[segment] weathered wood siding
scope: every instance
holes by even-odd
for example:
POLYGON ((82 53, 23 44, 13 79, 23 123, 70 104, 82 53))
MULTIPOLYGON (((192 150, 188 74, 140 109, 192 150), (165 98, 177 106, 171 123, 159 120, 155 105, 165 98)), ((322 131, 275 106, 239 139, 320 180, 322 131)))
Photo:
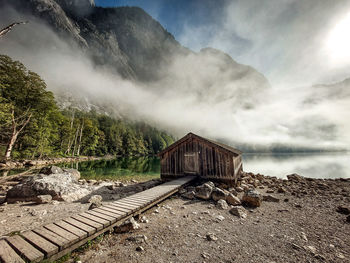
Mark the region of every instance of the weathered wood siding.
POLYGON ((209 178, 231 180, 237 181, 238 178, 242 169, 242 163, 241 156, 214 146, 203 141, 194 138, 190 138, 166 152, 161 157, 161 177, 164 179, 171 179, 189 174, 193 175, 197 175, 204 178, 209 178))

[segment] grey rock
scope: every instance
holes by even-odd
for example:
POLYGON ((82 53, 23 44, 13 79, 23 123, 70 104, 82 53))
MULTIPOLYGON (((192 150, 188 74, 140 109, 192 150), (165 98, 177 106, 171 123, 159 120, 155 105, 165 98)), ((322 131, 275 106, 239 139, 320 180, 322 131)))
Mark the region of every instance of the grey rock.
POLYGON ((240 187, 236 187, 236 192, 239 192, 237 193, 242 192, 245 190, 243 188, 239 186, 240 187))
POLYGON ((226 200, 226 195, 227 197, 228 193, 222 189, 218 188, 215 188, 212 193, 212 199, 215 201, 217 201, 221 199, 226 200))
POLYGON ((232 195, 237 196, 238 193, 235 188, 231 187, 233 188, 230 188, 228 189, 229 193, 234 194, 232 195))
POLYGON ((212 233, 209 233, 206 235, 206 239, 209 241, 215 241, 219 239, 212 233))
POLYGON ((219 215, 215 217, 215 220, 220 221, 222 221, 226 218, 224 217, 225 216, 219 215))
POLYGON ((15 186, 7 192, 6 199, 7 202, 12 203, 18 201, 31 201, 35 200, 36 196, 41 195, 51 195, 53 200, 65 201, 69 202, 77 200, 82 198, 89 194, 92 191, 86 188, 85 188, 76 182, 76 178, 70 174, 58 174, 44 175, 41 174, 29 177, 24 180, 19 184, 15 186))
POLYGON ((228 210, 228 205, 226 201, 222 199, 220 199, 217 203, 217 207, 220 209, 226 210, 227 208, 228 210))
POLYGON ((187 199, 190 199, 191 200, 195 198, 196 197, 196 193, 193 191, 189 191, 191 192, 186 192, 183 194, 181 196, 187 199))
POLYGON ((66 173, 72 175, 76 180, 77 182, 80 179, 81 175, 79 171, 75 169, 63 168, 64 173, 66 173))
POLYGON ((145 217, 147 216, 143 216, 140 218, 140 222, 143 223, 149 223, 149 220, 145 217))
POLYGON ((230 210, 230 212, 231 214, 243 219, 247 217, 247 213, 245 208, 242 206, 236 206, 234 207, 230 210))
POLYGON ((231 205, 241 205, 241 202, 239 198, 230 193, 226 198, 226 202, 231 205))
POLYGON ((253 207, 259 207, 261 205, 262 201, 262 197, 260 193, 256 190, 248 190, 244 195, 242 199, 242 202, 248 206, 253 207))
POLYGON ((136 251, 140 252, 145 250, 144 249, 142 246, 138 246, 137 248, 136 246, 136 251))
POLYGON ((94 195, 90 197, 88 201, 90 204, 89 210, 102 206, 102 196, 100 195, 94 195))
POLYGON ((208 200, 211 198, 211 195, 215 186, 213 187, 210 183, 206 183, 200 186, 197 186, 196 189, 195 195, 196 197, 201 199, 208 200))

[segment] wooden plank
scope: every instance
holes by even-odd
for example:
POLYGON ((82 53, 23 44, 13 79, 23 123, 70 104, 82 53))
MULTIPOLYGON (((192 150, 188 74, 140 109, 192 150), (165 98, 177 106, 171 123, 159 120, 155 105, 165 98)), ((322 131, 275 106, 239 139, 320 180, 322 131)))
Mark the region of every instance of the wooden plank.
POLYGON ((69 240, 73 243, 76 243, 79 239, 80 238, 76 235, 54 224, 48 224, 43 227, 47 229, 52 232, 53 232, 58 235, 64 238, 69 240))
POLYGON ((104 226, 102 227, 106 227, 112 224, 111 223, 109 220, 108 220, 98 217, 95 216, 87 213, 85 212, 78 215, 88 219, 98 223, 102 225, 104 226))
POLYGON ((128 209, 115 206, 116 205, 109 204, 108 205, 104 205, 105 207, 114 209, 119 211, 124 212, 128 214, 129 214, 133 211, 132 209, 128 209))
POLYGON ((114 213, 104 209, 96 208, 89 211, 94 211, 102 214, 107 215, 111 217, 114 217, 116 220, 122 217, 120 216, 122 215, 114 213))
POLYGON ((77 220, 83 223, 95 228, 97 231, 103 229, 103 224, 101 224, 92 220, 86 218, 79 215, 75 215, 73 216, 72 217, 72 218, 77 220))
POLYGON ((43 237, 56 245, 59 246, 60 250, 65 248, 72 244, 73 242, 54 233, 46 229, 41 227, 33 230, 32 231, 43 237))
POLYGON ((66 222, 62 221, 57 221, 59 222, 54 222, 54 224, 74 234, 79 237, 79 241, 80 240, 88 236, 88 233, 66 222))
POLYGON ((117 202, 111 202, 113 203, 109 203, 109 205, 120 208, 125 209, 126 209, 133 212, 134 211, 135 211, 140 207, 138 206, 129 205, 125 204, 121 204, 117 202))
POLYGON ((127 214, 126 212, 118 211, 120 210, 115 210, 115 209, 104 206, 100 206, 102 207, 99 207, 99 209, 112 213, 119 216, 117 217, 120 218, 121 218, 126 216, 127 214))
POLYGON ((0 240, 0 262, 9 263, 25 263, 25 262, 13 249, 5 240, 0 240))
POLYGON ((110 221, 111 224, 117 221, 116 216, 110 216, 97 211, 91 210, 85 212, 94 216, 102 218, 106 220, 110 221))
POLYGON ((128 198, 124 198, 113 202, 114 203, 127 203, 129 205, 138 206, 144 203, 146 201, 144 200, 136 200, 132 201, 127 199, 128 198))
POLYGON ((150 202, 156 198, 144 198, 138 197, 140 198, 136 197, 128 197, 123 200, 126 200, 135 201, 146 202, 150 202))
POLYGON ((84 231, 90 235, 94 234, 97 231, 96 228, 90 226, 72 218, 66 218, 68 219, 63 219, 63 221, 76 227, 84 231))
POLYGON ((143 203, 139 204, 135 203, 130 201, 129 202, 125 201, 116 201, 112 203, 113 205, 117 204, 122 206, 125 207, 130 208, 128 207, 132 208, 136 208, 141 207, 139 206, 143 203))
POLYGON ((118 203, 132 205, 139 207, 141 207, 147 204, 150 201, 145 201, 133 200, 127 199, 129 200, 122 200, 118 201, 118 203))
POLYGON ((48 241, 46 239, 31 231, 27 231, 23 233, 21 233, 21 236, 25 238, 26 240, 27 241, 39 250, 44 253, 46 257, 50 257, 51 256, 59 251, 59 247, 48 241))
POLYGON ((146 202, 149 202, 150 200, 149 198, 148 200, 142 199, 133 198, 129 197, 131 198, 124 198, 116 201, 119 202, 127 202, 129 203, 138 205, 143 204, 146 202))
POLYGON ((21 237, 19 235, 16 235, 9 237, 6 240, 18 254, 22 256, 27 260, 31 262, 39 262, 44 259, 44 254, 35 248, 21 237))

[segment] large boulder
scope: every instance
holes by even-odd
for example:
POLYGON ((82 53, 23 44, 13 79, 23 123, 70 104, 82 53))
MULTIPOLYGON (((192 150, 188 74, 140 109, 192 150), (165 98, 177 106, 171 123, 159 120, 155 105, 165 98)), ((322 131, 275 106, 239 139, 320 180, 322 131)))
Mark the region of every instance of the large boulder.
POLYGON ((244 195, 242 199, 242 202, 246 205, 252 207, 259 207, 261 204, 263 199, 261 194, 256 190, 248 190, 244 195))
POLYGON ((67 174, 69 174, 74 177, 77 182, 79 180, 81 176, 79 171, 75 169, 63 168, 63 172, 67 174))
POLYGON ((215 186, 212 182, 208 182, 196 187, 196 194, 195 192, 196 197, 201 199, 208 200, 211 198, 211 195, 215 187, 215 186))
POLYGON ((36 197, 40 195, 51 195, 53 200, 65 201, 70 202, 75 201, 84 197, 92 191, 88 188, 78 184, 75 176, 69 173, 61 173, 59 174, 55 174, 47 175, 39 174, 25 179, 19 184, 15 186, 7 192, 6 199, 7 202, 10 203, 17 201, 32 201, 36 200, 36 197))
POLYGON ((222 200, 220 199, 226 200, 226 198, 228 194, 228 192, 224 190, 219 188, 214 188, 216 189, 213 189, 212 195, 212 199, 215 201, 222 200))

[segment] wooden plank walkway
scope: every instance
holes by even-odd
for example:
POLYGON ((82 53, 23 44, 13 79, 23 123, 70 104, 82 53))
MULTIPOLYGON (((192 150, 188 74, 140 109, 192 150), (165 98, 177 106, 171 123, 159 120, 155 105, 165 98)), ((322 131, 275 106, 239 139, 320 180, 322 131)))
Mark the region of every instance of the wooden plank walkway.
POLYGON ((102 206, 47 225, 9 237, 0 240, 0 262, 8 263, 27 262, 39 262, 44 259, 55 260, 74 250, 88 241, 107 231, 114 229, 112 228, 122 224, 131 217, 139 215, 144 211, 150 208, 178 191, 180 187, 194 180, 195 176, 188 176, 165 183, 144 191, 102 206))

